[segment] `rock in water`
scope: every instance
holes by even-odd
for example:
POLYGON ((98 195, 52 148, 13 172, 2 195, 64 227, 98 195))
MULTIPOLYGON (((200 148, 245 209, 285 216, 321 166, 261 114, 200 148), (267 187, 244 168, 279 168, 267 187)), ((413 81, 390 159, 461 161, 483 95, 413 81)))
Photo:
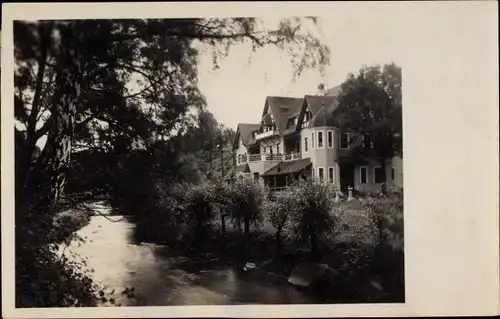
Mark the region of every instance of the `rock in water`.
POLYGON ((321 278, 325 273, 328 267, 326 264, 316 263, 301 263, 296 267, 293 270, 288 280, 289 283, 295 285, 303 287, 307 287, 309 286, 321 278))
POLYGON ((244 267, 243 270, 246 271, 253 269, 257 268, 256 267, 255 263, 247 262, 244 267))

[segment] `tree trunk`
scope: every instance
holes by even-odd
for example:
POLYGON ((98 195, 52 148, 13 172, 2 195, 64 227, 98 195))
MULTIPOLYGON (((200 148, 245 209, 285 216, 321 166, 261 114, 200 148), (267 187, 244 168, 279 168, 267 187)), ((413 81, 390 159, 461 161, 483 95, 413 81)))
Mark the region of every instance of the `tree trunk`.
POLYGON ((387 184, 388 180, 387 177, 386 162, 388 158, 384 158, 386 157, 380 159, 380 167, 381 167, 384 178, 383 185, 382 183, 381 190, 381 194, 386 195, 387 193, 387 184))
POLYGON ((379 238, 379 245, 382 245, 384 241, 383 234, 383 229, 384 225, 383 224, 383 220, 382 216, 378 216, 378 220, 379 238))
POLYGON ((317 236, 313 229, 311 227, 310 229, 310 237, 311 255, 311 259, 314 263, 315 262, 319 261, 319 256, 318 241, 317 236))
POLYGON ((282 250, 281 233, 282 229, 278 229, 275 234, 276 250, 276 254, 278 257, 282 255, 282 250))
POLYGON ((250 232, 250 221, 248 217, 244 217, 244 231, 245 235, 247 235, 248 236, 250 232))
POLYGON ((221 226, 223 234, 227 233, 226 232, 225 216, 226 215, 221 215, 221 226))
POLYGON ((23 187, 16 195, 16 209, 15 213, 16 229, 15 235, 16 255, 16 304, 21 307, 24 299, 29 298, 29 288, 32 281, 32 276, 47 267, 44 263, 50 255, 48 249, 53 240, 50 235, 53 228, 53 217, 56 212, 54 207, 63 192, 69 165, 76 109, 80 95, 83 67, 78 51, 80 30, 74 27, 81 22, 71 22, 59 27, 60 34, 59 43, 56 47, 56 78, 54 94, 51 98, 51 125, 47 142, 34 167, 28 159, 33 155, 26 152, 26 161, 30 162, 30 167, 22 183, 23 187))
MULTIPOLYGON (((55 90, 51 100, 52 126, 45 146, 36 164, 26 176, 25 187, 20 193, 20 198, 23 202, 19 208, 24 211, 23 215, 38 214, 48 214, 62 194, 66 180, 66 173, 69 166, 75 116, 77 104, 80 96, 80 87, 82 80, 82 67, 77 49, 79 42, 77 38, 79 31, 74 29, 76 22, 60 27, 60 39, 56 72, 55 90)), ((52 227, 50 219, 45 226, 38 229, 42 234, 48 231, 47 227, 52 227)), ((26 220, 32 226, 32 220, 26 220)), ((25 154, 31 158, 32 154, 25 154)), ((39 217, 37 219, 47 219, 39 217)))

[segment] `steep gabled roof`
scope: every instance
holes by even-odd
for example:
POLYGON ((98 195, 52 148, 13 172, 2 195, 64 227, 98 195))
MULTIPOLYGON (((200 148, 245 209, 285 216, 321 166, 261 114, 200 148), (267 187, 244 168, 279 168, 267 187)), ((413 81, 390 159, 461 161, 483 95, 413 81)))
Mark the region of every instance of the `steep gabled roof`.
POLYGON ((234 142, 232 147, 237 147, 239 139, 241 136, 242 143, 246 146, 250 144, 253 140, 253 132, 257 131, 260 125, 256 124, 252 124, 244 123, 242 124, 238 124, 234 142))
POLYGON ((337 102, 336 97, 328 96, 318 96, 306 95, 304 98, 311 111, 313 115, 317 114, 319 110, 323 107, 329 107, 333 105, 337 104, 337 102))
POLYGON ((313 117, 310 121, 309 124, 309 128, 320 127, 333 127, 335 126, 335 122, 334 118, 333 113, 337 107, 337 104, 333 104, 328 107, 322 107, 313 117))
POLYGON ((294 115, 298 115, 301 109, 303 102, 303 98, 281 97, 274 96, 270 96, 266 98, 266 106, 264 112, 266 111, 267 107, 269 107, 278 129, 281 135, 287 129, 286 127, 287 120, 294 115))
POLYGON ((337 97, 341 90, 341 86, 339 85, 328 90, 325 96, 305 95, 298 120, 298 125, 302 122, 306 109, 309 108, 313 116, 313 117, 310 121, 309 127, 334 126, 332 113, 336 110, 338 106, 337 97))

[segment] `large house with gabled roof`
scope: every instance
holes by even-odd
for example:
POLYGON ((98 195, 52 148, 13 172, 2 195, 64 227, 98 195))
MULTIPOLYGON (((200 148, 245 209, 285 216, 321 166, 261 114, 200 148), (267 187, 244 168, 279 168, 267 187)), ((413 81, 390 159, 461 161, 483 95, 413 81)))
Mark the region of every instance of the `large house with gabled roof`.
MULTIPOLYGON (((370 193, 380 192, 383 183, 388 186, 403 187, 402 158, 394 158, 386 163, 385 175, 378 162, 367 159, 361 160, 351 154, 352 140, 348 132, 342 132, 335 125, 335 111, 338 107, 336 97, 340 91, 340 86, 331 89, 324 95, 306 95, 300 98, 270 96, 266 98, 260 122, 256 124, 238 124, 233 146, 235 165, 224 178, 230 180, 236 178, 251 179, 276 191, 284 190, 294 181, 302 177, 313 178, 345 191, 352 186, 357 192, 370 193)), ((358 143, 364 143, 362 138, 358 143)))

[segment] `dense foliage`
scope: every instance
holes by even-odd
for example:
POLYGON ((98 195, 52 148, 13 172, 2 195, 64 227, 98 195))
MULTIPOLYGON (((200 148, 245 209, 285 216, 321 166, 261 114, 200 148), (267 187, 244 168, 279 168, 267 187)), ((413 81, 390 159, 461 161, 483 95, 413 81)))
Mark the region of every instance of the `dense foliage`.
POLYGON ((353 156, 376 159, 382 163, 394 156, 402 156, 402 77, 401 68, 392 63, 382 66, 365 66, 359 70, 358 74, 349 74, 347 78, 342 84, 338 100, 339 106, 335 111, 337 124, 341 129, 352 133, 350 142, 353 156))

